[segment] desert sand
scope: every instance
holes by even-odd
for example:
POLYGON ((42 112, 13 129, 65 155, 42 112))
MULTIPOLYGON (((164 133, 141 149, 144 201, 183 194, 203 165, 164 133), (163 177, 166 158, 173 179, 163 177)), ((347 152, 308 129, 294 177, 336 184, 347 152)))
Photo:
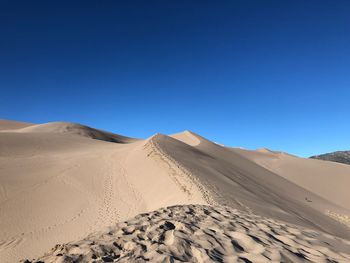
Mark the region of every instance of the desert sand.
POLYGON ((307 260, 317 262, 349 262, 350 246, 350 192, 346 189, 350 182, 350 166, 334 163, 300 158, 283 153, 265 150, 259 151, 249 151, 220 146, 188 130, 171 136, 156 134, 146 139, 135 139, 73 123, 57 122, 42 124, 23 123, 0 120, 0 262, 17 262, 21 260, 36 258, 46 262, 89 262, 150 260, 154 262, 164 261, 221 262, 301 262, 307 260))
POLYGON ((185 205, 162 208, 153 212, 139 215, 132 219, 112 226, 99 233, 95 233, 80 241, 57 246, 49 253, 40 259, 45 262, 88 262, 94 260, 98 262, 142 262, 146 261, 159 262, 169 262, 173 261, 186 262, 288 262, 299 262, 307 259, 317 262, 350 262, 350 254, 343 252, 350 248, 350 241, 332 237, 316 231, 286 224, 249 213, 244 213, 225 207, 219 207, 196 205, 185 205), (333 250, 333 246, 344 247, 336 252, 333 250))

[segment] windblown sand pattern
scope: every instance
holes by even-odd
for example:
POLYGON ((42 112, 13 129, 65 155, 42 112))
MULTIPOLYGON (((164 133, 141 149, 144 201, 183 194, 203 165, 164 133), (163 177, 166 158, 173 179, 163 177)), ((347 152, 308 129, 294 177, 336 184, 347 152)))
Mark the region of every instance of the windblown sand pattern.
POLYGON ((340 214, 327 210, 326 213, 327 215, 341 223, 349 227, 350 229, 350 218, 349 216, 340 214))
POLYGON ((141 214, 130 220, 110 227, 103 232, 95 233, 80 241, 57 245, 51 252, 35 261, 54 262, 143 262, 147 261, 156 262, 289 262, 309 261, 314 262, 350 262, 350 253, 335 252, 330 242, 340 242, 350 250, 350 242, 345 240, 331 237, 310 229, 301 228, 252 214, 244 213, 225 207, 216 207, 201 205, 186 205, 163 208, 150 213, 141 214))

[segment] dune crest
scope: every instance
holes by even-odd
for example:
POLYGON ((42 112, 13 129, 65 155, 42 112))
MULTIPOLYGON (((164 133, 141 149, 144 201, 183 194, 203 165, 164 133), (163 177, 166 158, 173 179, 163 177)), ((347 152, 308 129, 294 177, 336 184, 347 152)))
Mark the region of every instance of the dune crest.
POLYGON ((174 138, 187 144, 193 146, 199 145, 201 141, 200 140, 197 135, 190 131, 186 130, 185 131, 178 133, 170 135, 170 137, 174 138))
POLYGON ((124 136, 118 135, 108 132, 96 129, 90 127, 75 123, 63 122, 51 122, 49 123, 34 125, 17 130, 17 132, 30 133, 54 133, 76 135, 88 138, 96 139, 106 141, 120 143, 127 143, 135 141, 136 139, 124 136))

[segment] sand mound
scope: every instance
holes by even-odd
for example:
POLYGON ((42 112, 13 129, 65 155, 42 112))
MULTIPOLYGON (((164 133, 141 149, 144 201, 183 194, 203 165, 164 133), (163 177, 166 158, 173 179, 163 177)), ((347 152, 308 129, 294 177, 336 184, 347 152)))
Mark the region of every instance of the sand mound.
POLYGON ((350 251, 350 242, 312 230, 298 227, 248 213, 242 213, 237 210, 223 207, 216 207, 196 205, 188 205, 186 206, 174 206, 139 215, 127 221, 110 227, 103 232, 94 233, 79 241, 58 245, 50 252, 37 260, 49 263, 54 262, 159 262, 253 262, 299 262, 303 261, 322 262, 350 262, 350 254, 344 251, 350 251), (339 247, 336 252, 333 247, 339 247))
POLYGON ((264 153, 255 151, 251 151, 239 149, 233 149, 231 150, 243 157, 294 183, 334 203, 347 209, 350 209, 350 193, 348 189, 350 184, 350 166, 345 165, 332 162, 325 162, 320 160, 301 158, 289 154, 277 155, 273 155, 270 153, 264 153))
MULTIPOLYGON (((277 151, 266 148, 259 148, 255 150, 256 153, 260 153, 265 155, 274 156, 277 158, 279 158, 281 156, 287 155, 295 157, 297 157, 293 155, 282 151, 277 151)), ((244 150, 243 148, 242 150, 244 150)))
POLYGON ((20 129, 18 132, 31 133, 59 133, 75 135, 95 139, 112 142, 119 143, 127 143, 135 141, 136 139, 114 134, 109 132, 96 129, 86 126, 80 124, 65 122, 51 122, 44 124, 34 125, 20 129))
POLYGON ((196 145, 200 144, 201 140, 200 139, 197 135, 190 131, 186 131, 188 130, 182 132, 170 135, 170 137, 174 138, 187 144, 192 146, 196 146, 196 145))
POLYGON ((0 131, 5 130, 12 130, 19 129, 33 125, 35 124, 30 123, 22 122, 7 120, 0 120, 0 131))

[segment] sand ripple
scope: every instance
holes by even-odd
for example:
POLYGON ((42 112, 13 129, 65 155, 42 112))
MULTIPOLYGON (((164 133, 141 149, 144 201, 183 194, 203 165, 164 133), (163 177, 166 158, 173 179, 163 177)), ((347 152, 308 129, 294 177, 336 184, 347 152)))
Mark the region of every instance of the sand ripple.
POLYGON ((345 247, 345 251, 350 251, 350 245, 348 241, 315 231, 287 224, 267 218, 225 207, 217 207, 202 205, 185 205, 164 208, 148 213, 141 214, 130 220, 115 225, 101 232, 93 233, 83 240, 55 246, 51 252, 33 262, 143 262, 147 261, 154 262, 287 262, 301 262, 305 261, 318 262, 350 262, 350 254, 335 250, 332 242, 340 242, 345 247))

